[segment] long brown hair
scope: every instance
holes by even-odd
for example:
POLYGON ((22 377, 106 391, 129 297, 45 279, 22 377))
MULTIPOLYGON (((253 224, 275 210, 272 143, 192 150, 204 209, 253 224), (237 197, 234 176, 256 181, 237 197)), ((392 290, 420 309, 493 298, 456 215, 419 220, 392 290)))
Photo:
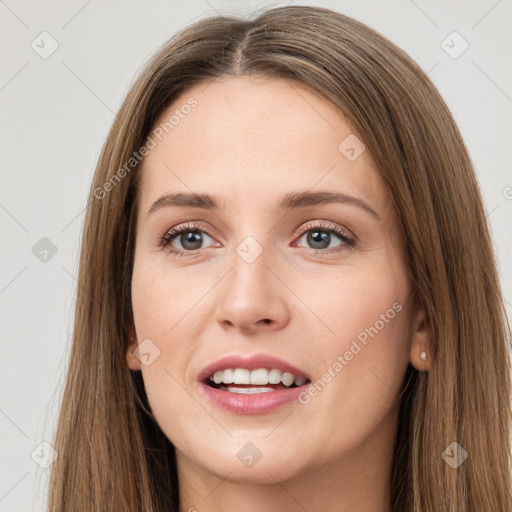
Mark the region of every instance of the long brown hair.
POLYGON ((120 108, 101 153, 90 192, 82 239, 72 351, 54 445, 59 457, 52 467, 49 495, 49 511, 110 511, 151 512, 178 511, 179 492, 174 448, 150 414, 140 372, 130 372, 125 357, 133 324, 130 288, 133 263, 139 163, 137 156, 160 115, 188 86, 223 76, 255 75, 301 82, 333 102, 360 133, 388 188, 401 223, 409 275, 416 297, 424 307, 432 333, 432 362, 429 372, 419 372, 409 365, 401 398, 391 485, 394 512, 507 512, 512 510, 510 430, 511 420, 510 328, 505 313, 487 221, 473 166, 453 117, 431 81, 407 54, 375 31, 353 19, 325 8, 291 6, 264 10, 254 20, 221 15, 196 22, 168 41, 144 68, 120 108), (441 455, 455 441, 468 453, 468 459, 455 470, 441 455))

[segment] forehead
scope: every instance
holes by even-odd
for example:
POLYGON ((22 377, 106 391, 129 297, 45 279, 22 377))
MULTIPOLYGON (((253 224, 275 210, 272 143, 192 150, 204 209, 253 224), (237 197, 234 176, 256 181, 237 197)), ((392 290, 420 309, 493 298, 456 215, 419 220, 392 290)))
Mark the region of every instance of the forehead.
POLYGON ((150 202, 163 193, 176 190, 210 193, 223 196, 236 190, 237 196, 250 202, 258 200, 260 204, 274 195, 280 198, 290 190, 318 188, 335 190, 361 195, 378 208, 386 198, 383 184, 368 152, 364 150, 356 159, 347 159, 345 140, 359 152, 365 147, 340 110, 332 103, 302 84, 278 79, 267 79, 248 77, 233 77, 199 84, 184 91, 160 117, 150 134, 155 144, 144 159, 141 169, 141 203, 147 212, 150 202))

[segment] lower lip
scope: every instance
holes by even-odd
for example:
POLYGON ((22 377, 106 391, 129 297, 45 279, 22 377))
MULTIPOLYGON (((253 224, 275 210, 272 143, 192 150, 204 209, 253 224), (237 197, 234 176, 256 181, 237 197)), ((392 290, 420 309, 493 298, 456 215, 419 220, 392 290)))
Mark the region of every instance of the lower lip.
POLYGON ((290 389, 284 389, 268 392, 264 392, 252 394, 244 394, 234 393, 213 388, 200 381, 200 389, 213 404, 227 411, 238 414, 249 415, 267 413, 298 399, 299 395, 304 391, 310 383, 290 389))

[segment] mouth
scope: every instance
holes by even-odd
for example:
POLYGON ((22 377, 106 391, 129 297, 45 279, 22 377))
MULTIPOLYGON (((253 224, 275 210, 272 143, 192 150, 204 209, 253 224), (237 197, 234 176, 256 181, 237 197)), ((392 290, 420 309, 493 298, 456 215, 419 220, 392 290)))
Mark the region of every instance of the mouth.
POLYGON ((280 390, 289 390, 309 384, 310 380, 306 377, 302 375, 296 375, 273 368, 260 368, 252 370, 241 368, 225 368, 227 369, 217 371, 202 381, 211 388, 230 393, 241 394, 253 394, 274 392, 280 390))
POLYGON ((199 391, 212 405, 230 413, 238 415, 249 415, 270 413, 297 400, 311 382, 310 376, 302 370, 271 354, 259 353, 255 354, 234 354, 228 355, 204 368, 198 375, 199 391))

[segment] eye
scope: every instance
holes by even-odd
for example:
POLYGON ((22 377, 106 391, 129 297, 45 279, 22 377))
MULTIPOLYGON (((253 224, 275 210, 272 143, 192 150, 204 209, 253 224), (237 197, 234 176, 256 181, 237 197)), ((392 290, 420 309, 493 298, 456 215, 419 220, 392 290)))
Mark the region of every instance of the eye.
POLYGON ((205 236, 210 239, 213 240, 204 230, 202 226, 194 224, 186 224, 173 229, 163 235, 158 244, 162 247, 168 247, 170 253, 175 253, 179 255, 182 255, 187 252, 192 252, 205 247, 202 247, 205 236), (181 244, 181 248, 173 245, 174 240, 181 244))
POLYGON ((334 252, 338 252, 344 248, 350 248, 354 246, 356 242, 354 237, 347 231, 334 224, 324 222, 320 222, 314 225, 308 224, 301 229, 301 235, 299 241, 305 240, 305 242, 313 252, 327 254, 334 252), (335 251, 326 251, 325 249, 333 248, 332 242, 336 242, 337 238, 341 243, 335 251))
MULTIPOLYGON (((355 247, 356 239, 351 233, 335 224, 327 222, 317 222, 316 224, 312 223, 306 225, 301 228, 299 242, 304 239, 306 244, 310 245, 309 249, 312 253, 324 255, 325 254, 335 253, 355 247), (326 251, 334 246, 330 245, 337 240, 341 242, 334 250, 326 251)), ((205 237, 213 241, 213 238, 208 235, 206 231, 206 226, 192 223, 189 223, 172 229, 164 234, 158 241, 158 245, 163 248, 167 248, 169 252, 182 257, 186 255, 191 255, 200 249, 204 249, 203 244, 205 241, 205 237), (181 248, 174 245, 175 241, 181 245, 181 248)))

